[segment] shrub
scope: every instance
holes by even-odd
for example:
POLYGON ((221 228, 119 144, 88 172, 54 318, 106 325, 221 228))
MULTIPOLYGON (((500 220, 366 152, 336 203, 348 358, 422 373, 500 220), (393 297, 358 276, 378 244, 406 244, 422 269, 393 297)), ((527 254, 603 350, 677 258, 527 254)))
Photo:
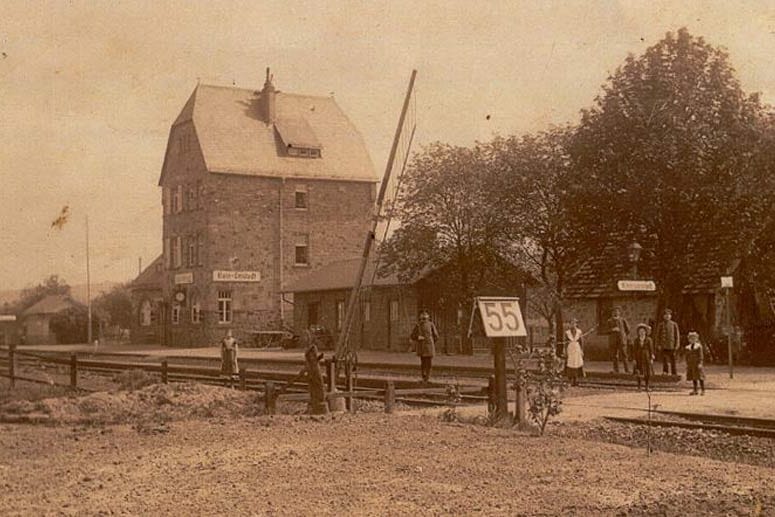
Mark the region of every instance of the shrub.
POLYGON ((562 361, 555 356, 552 351, 540 351, 538 359, 538 372, 529 372, 528 377, 527 394, 528 410, 530 417, 539 429, 539 433, 543 435, 546 425, 551 417, 558 415, 561 411, 561 395, 567 385, 562 370, 562 361))

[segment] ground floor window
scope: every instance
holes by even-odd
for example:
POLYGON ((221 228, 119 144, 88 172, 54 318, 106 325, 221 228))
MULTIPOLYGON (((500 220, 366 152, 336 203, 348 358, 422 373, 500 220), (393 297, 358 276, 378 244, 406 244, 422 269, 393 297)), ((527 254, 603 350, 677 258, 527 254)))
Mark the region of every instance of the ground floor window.
POLYGON ((336 312, 337 310, 336 319, 336 326, 337 330, 342 330, 344 325, 345 315, 345 301, 337 301, 336 306, 336 312))
POLYGON ((144 300, 141 305, 140 310, 140 326, 150 326, 152 322, 152 306, 150 300, 144 300))
POLYGON ((199 302, 197 298, 193 298, 191 305, 191 321, 193 324, 197 324, 201 322, 201 307, 199 302))
POLYGON ((172 307, 172 311, 171 318, 172 324, 176 325, 180 323, 180 315, 181 309, 180 305, 176 304, 175 303, 172 307))
POLYGON ((218 322, 222 324, 232 323, 232 297, 230 291, 218 291, 218 322))
POLYGON ((389 304, 389 318, 391 322, 398 321, 399 317, 399 304, 398 300, 391 300, 389 304))

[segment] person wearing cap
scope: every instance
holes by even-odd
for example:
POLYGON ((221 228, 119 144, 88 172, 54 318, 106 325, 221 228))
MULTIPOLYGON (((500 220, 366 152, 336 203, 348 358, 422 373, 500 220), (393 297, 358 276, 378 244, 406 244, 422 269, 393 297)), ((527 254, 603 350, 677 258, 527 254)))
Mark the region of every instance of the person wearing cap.
POLYGON ((422 310, 419 316, 419 320, 412 332, 410 339, 414 345, 417 354, 420 358, 421 364, 421 371, 422 381, 427 383, 430 379, 432 363, 432 359, 435 354, 435 344, 438 339, 439 335, 435 326, 431 320, 428 311, 422 310))
POLYGON ((663 374, 668 374, 668 363, 669 361, 671 375, 676 375, 676 353, 680 348, 680 336, 678 324, 672 320, 672 312, 669 308, 664 310, 663 317, 663 321, 657 326, 655 338, 655 344, 662 354, 663 374))
POLYGON ((639 391, 641 387, 641 379, 645 380, 645 388, 648 392, 651 372, 651 364, 655 357, 654 345, 651 337, 649 337, 650 331, 650 326, 644 323, 640 323, 636 329, 636 336, 632 343, 632 347, 635 364, 634 363, 633 372, 637 377, 638 387, 639 391))
POLYGON ((609 346, 609 350, 612 356, 613 367, 613 371, 619 373, 619 360, 621 359, 625 373, 629 373, 627 350, 627 346, 630 330, 628 323, 621 315, 621 309, 617 307, 613 309, 612 316, 608 321, 609 346))
POLYGON ((566 342, 565 352, 566 360, 566 374, 570 380, 572 386, 578 386, 578 377, 583 376, 583 332, 578 326, 578 319, 571 319, 570 328, 566 330, 565 334, 566 342))
POLYGON ((686 364, 686 379, 692 381, 693 385, 693 389, 690 395, 697 395, 698 382, 701 389, 701 395, 705 395, 704 378, 705 380, 704 369, 704 360, 703 347, 699 340, 699 333, 692 331, 687 334, 688 343, 684 349, 686 364))

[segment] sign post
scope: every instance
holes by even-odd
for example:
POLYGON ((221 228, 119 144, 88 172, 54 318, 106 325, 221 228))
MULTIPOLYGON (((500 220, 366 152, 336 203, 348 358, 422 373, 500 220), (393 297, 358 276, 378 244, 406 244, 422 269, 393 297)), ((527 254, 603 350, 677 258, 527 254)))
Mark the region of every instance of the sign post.
POLYGON ((477 297, 474 304, 479 310, 485 334, 488 338, 492 338, 492 350, 494 358, 496 404, 495 417, 499 421, 508 415, 507 381, 505 352, 507 337, 526 337, 527 333, 517 297, 477 297))
POLYGON ((731 336, 732 332, 731 313, 729 294, 734 285, 733 278, 732 276, 721 276, 721 286, 724 291, 725 295, 726 321, 727 346, 728 350, 729 379, 733 379, 733 361, 732 340, 731 336))

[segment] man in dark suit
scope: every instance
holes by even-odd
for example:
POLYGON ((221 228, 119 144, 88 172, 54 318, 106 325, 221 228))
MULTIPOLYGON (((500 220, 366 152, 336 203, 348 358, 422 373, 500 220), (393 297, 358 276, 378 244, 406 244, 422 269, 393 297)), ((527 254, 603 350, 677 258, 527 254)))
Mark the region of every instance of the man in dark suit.
POLYGON ((612 317, 608 320, 609 338, 609 349, 612 356, 613 366, 614 372, 619 372, 619 360, 622 360, 625 374, 629 372, 627 353, 627 347, 630 331, 628 323, 621 315, 621 309, 617 307, 612 310, 612 317))
POLYGON ((663 315, 663 320, 657 327, 655 337, 655 347, 662 352, 663 374, 668 374, 668 361, 670 366, 670 374, 676 375, 676 353, 680 348, 680 336, 678 324, 672 320, 672 311, 669 309, 665 309, 663 315))

